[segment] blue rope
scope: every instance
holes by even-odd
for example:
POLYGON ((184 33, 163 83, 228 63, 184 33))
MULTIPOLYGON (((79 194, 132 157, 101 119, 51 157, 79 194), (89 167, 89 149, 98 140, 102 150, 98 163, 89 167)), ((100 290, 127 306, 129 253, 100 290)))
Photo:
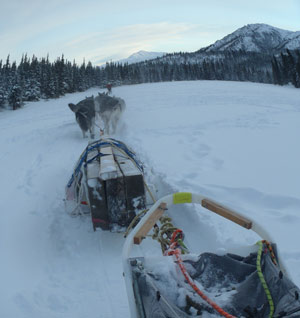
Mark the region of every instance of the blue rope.
POLYGON ((94 157, 87 161, 86 162, 84 165, 86 168, 87 164, 88 164, 95 160, 96 158, 101 157, 109 155, 107 154, 98 153, 98 154, 94 156, 94 157))
MULTIPOLYGON (((143 173, 143 168, 136 158, 135 154, 131 151, 128 148, 125 144, 115 139, 111 138, 107 141, 97 141, 90 145, 86 147, 77 166, 74 170, 74 172, 71 177, 68 183, 67 182, 67 187, 70 188, 75 178, 79 173, 83 164, 86 160, 88 153, 94 149, 105 145, 110 145, 112 144, 117 147, 123 150, 135 163, 141 172, 143 173)), ((106 156, 100 152, 100 153, 96 155, 85 163, 84 167, 85 166, 94 160, 99 157, 106 156)))

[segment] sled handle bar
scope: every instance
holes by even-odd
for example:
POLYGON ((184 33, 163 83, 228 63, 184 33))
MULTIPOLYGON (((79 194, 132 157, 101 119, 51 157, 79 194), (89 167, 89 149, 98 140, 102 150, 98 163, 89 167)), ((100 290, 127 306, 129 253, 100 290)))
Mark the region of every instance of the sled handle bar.
POLYGON ((129 302, 130 313, 132 318, 140 318, 135 304, 135 298, 132 285, 132 277, 130 261, 130 253, 134 244, 140 244, 154 225, 168 208, 170 206, 185 203, 191 203, 200 204, 205 208, 247 229, 250 229, 256 233, 262 238, 272 242, 273 241, 269 234, 259 225, 249 218, 229 208, 222 205, 211 199, 205 197, 201 195, 187 192, 180 192, 168 195, 162 198, 157 201, 129 234, 126 239, 123 247, 122 256, 125 283, 129 302))
MULTIPOLYGON (((191 203, 200 204, 205 208, 247 229, 251 229, 263 239, 273 242, 273 241, 269 234, 261 226, 242 214, 222 205, 215 201, 198 194, 186 192, 173 193, 162 198, 157 201, 129 234, 126 239, 123 248, 122 255, 124 275, 125 281, 131 316, 133 318, 139 318, 135 304, 135 301, 132 284, 132 276, 130 263, 129 259, 131 250, 134 244, 140 244, 154 225, 168 208, 170 206, 185 203, 191 203)), ((286 268, 282 266, 281 268, 286 272, 286 268)))
MULTIPOLYGON (((251 229, 252 227, 253 221, 243 215, 236 212, 231 209, 220 204, 208 198, 203 197, 200 195, 184 192, 180 192, 172 195, 172 204, 189 203, 199 203, 205 208, 243 227, 247 229, 251 229)), ((143 222, 136 232, 133 239, 134 244, 140 244, 143 238, 145 238, 148 233, 159 219, 167 208, 166 202, 161 202, 158 206, 149 210, 146 217, 147 221, 143 222)), ((169 199, 169 197, 165 197, 163 201, 169 201, 169 199)), ((171 202, 168 202, 169 206, 171 202)))
POLYGON ((125 242, 123 250, 123 257, 125 253, 128 257, 130 253, 126 253, 126 246, 130 249, 129 245, 134 244, 140 244, 154 225, 168 208, 170 206, 185 203, 193 203, 202 205, 205 208, 237 224, 246 229, 250 229, 259 235, 263 239, 273 241, 268 233, 263 228, 248 217, 211 199, 198 194, 187 192, 179 192, 165 196, 158 200, 150 209, 128 236, 125 242))

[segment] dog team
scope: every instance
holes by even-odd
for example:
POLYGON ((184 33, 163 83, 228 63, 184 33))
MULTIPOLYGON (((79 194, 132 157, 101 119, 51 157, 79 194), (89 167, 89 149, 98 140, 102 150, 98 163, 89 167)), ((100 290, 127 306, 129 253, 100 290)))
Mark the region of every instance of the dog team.
POLYGON ((115 133, 117 126, 119 120, 122 113, 125 109, 125 102, 122 98, 108 96, 108 93, 98 93, 98 96, 94 97, 95 96, 88 97, 76 104, 70 103, 68 105, 71 110, 75 113, 76 120, 81 129, 84 138, 87 137, 86 134, 89 130, 90 138, 94 139, 95 122, 97 118, 101 123, 102 121, 103 128, 99 127, 102 134, 111 134, 115 133))

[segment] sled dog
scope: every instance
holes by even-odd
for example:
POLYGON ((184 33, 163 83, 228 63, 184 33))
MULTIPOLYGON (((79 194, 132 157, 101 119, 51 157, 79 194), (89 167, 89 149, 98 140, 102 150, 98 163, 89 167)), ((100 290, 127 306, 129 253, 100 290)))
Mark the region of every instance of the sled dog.
POLYGON ((89 131, 91 136, 89 137, 94 138, 95 115, 95 107, 94 98, 92 95, 91 97, 87 97, 83 100, 76 104, 70 103, 68 105, 71 110, 75 113, 76 120, 82 131, 83 137, 86 138, 86 132, 89 131))
POLYGON ((108 96, 106 93, 98 93, 94 100, 95 104, 95 110, 96 114, 100 117, 103 122, 104 126, 104 133, 106 134, 115 133, 119 119, 126 106, 124 100, 120 98, 108 96))

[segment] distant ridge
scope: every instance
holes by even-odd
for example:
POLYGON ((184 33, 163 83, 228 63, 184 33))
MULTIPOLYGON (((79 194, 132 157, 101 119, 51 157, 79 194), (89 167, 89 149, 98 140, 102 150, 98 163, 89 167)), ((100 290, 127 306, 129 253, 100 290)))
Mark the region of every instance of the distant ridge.
POLYGON ((140 51, 130 56, 129 58, 118 61, 120 63, 126 63, 131 64, 144 61, 146 64, 150 60, 155 59, 155 62, 163 62, 179 64, 186 63, 196 64, 204 61, 220 61, 225 59, 227 53, 234 52, 239 52, 260 54, 264 55, 265 62, 262 61, 262 65, 266 62, 271 60, 272 56, 286 51, 286 49, 293 50, 300 50, 300 31, 293 31, 285 30, 265 24, 260 23, 244 25, 232 33, 217 41, 213 44, 193 52, 189 52, 183 53, 179 52, 170 54, 161 52, 154 52, 140 51))
MULTIPOLYGON (((164 52, 150 52, 142 50, 131 55, 127 58, 116 61, 114 62, 124 64, 126 63, 131 64, 142 62, 146 62, 150 60, 157 59, 162 62, 183 63, 198 63, 207 58, 212 59, 216 58, 210 54, 223 54, 227 52, 235 52, 240 51, 252 53, 262 53, 270 56, 278 54, 287 49, 292 50, 300 50, 300 31, 291 31, 282 29, 261 23, 255 23, 246 25, 240 28, 221 39, 210 45, 194 52, 186 53, 175 52, 171 54, 164 52)), ((218 59, 223 57, 219 56, 218 59)))
POLYGON ((241 28, 226 36, 222 39, 207 47, 200 50, 201 52, 234 51, 242 50, 248 52, 254 52, 270 54, 275 54, 287 49, 293 50, 300 49, 300 31, 295 32, 281 29, 265 24, 261 24, 249 24, 241 28))
POLYGON ((142 50, 139 51, 131 55, 127 58, 117 61, 116 62, 124 64, 126 63, 131 64, 149 60, 164 56, 164 55, 168 53, 162 52, 150 52, 142 50))

